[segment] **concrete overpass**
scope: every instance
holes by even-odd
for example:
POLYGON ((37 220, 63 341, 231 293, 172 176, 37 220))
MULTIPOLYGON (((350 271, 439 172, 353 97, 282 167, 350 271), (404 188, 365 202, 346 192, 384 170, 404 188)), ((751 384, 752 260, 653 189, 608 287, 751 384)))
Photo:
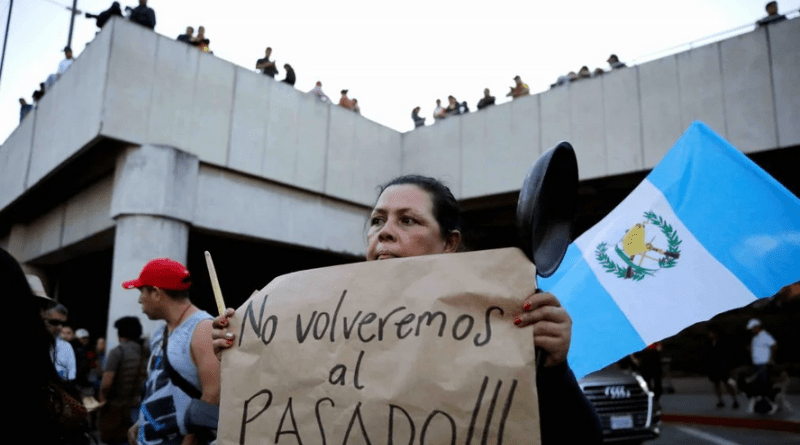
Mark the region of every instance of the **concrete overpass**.
POLYGON ((134 296, 118 287, 122 280, 136 276, 147 259, 166 255, 189 263, 200 289, 204 274, 196 254, 209 244, 223 251, 230 275, 235 277, 233 304, 281 272, 354 260, 364 254, 363 226, 378 185, 403 173, 420 173, 444 179, 465 204, 467 220, 476 230, 472 246, 486 247, 513 242, 486 235, 499 227, 510 227, 515 195, 528 166, 545 150, 561 140, 569 140, 577 149, 585 202, 584 226, 611 204, 596 206, 604 184, 616 184, 623 195, 657 163, 692 120, 702 120, 746 154, 766 153, 770 163, 785 169, 788 159, 796 159, 800 138, 800 20, 790 20, 702 47, 551 90, 402 134, 338 107, 327 105, 293 88, 123 20, 110 22, 0 148, 0 245, 45 278, 52 294, 73 305, 86 306, 111 296, 98 307, 109 307, 108 320, 140 312, 134 296), (85 294, 77 277, 96 277, 95 289, 85 294), (243 249, 256 259, 243 260, 243 249))

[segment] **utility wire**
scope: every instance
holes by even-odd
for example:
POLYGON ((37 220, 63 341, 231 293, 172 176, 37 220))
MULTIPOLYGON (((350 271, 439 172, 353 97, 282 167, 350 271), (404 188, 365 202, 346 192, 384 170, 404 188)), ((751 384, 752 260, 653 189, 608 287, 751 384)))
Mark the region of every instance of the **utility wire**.
MULTIPOLYGON (((40 0, 63 8, 67 10, 68 11, 72 11, 73 7, 66 5, 64 5, 53 0, 40 0)), ((80 9, 75 9, 75 14, 79 15, 84 13, 80 9)))

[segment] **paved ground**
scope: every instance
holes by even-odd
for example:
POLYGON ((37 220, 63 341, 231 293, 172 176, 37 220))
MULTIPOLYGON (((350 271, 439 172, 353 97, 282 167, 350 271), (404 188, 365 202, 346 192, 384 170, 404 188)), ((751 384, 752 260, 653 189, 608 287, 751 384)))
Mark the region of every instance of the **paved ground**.
POLYGON ((692 378, 688 379, 673 379, 671 383, 675 390, 673 394, 664 393, 661 398, 662 421, 672 423, 685 423, 791 432, 800 433, 800 393, 790 393, 786 397, 790 407, 783 406, 779 411, 772 415, 761 415, 748 412, 748 402, 743 395, 739 394, 738 399, 741 406, 737 409, 732 408, 730 395, 726 395, 724 399, 727 406, 720 408, 716 407, 717 399, 712 390, 711 383, 706 379, 692 378))

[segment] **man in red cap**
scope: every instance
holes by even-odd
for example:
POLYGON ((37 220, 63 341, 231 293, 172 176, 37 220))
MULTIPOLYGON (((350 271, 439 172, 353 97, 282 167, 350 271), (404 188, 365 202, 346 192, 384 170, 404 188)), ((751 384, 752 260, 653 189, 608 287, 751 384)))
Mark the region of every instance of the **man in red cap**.
POLYGON ((138 422, 129 431, 130 442, 148 445, 155 444, 159 445, 203 442, 213 438, 216 423, 197 420, 218 416, 218 409, 220 389, 220 364, 213 352, 211 344, 212 316, 191 304, 188 293, 191 283, 189 271, 181 263, 165 258, 151 260, 145 265, 137 279, 124 282, 122 286, 127 289, 137 288, 140 292, 139 301, 146 316, 153 320, 165 320, 166 325, 154 333, 150 341, 151 356, 147 364, 148 375, 145 384, 138 422))

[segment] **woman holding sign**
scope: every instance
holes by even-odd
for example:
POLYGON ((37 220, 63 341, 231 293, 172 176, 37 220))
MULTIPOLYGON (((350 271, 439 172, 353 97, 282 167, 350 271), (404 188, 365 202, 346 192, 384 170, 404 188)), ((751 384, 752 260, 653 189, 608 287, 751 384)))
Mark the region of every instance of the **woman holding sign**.
MULTIPOLYGON (((459 205, 448 187, 433 178, 409 175, 394 179, 383 187, 370 217, 367 238, 367 261, 457 252, 461 244, 459 205)), ((572 320, 554 295, 546 292, 537 292, 527 297, 522 303, 522 313, 513 323, 521 329, 531 329, 536 339, 536 346, 547 353, 542 367, 537 370, 537 385, 540 409, 542 444, 565 443, 578 443, 585 444, 602 442, 602 427, 591 403, 586 399, 566 361, 570 344, 572 320)), ((214 319, 213 347, 220 360, 222 351, 232 346, 235 334, 226 330, 228 319, 234 315, 234 310, 229 308, 224 315, 214 319)))

